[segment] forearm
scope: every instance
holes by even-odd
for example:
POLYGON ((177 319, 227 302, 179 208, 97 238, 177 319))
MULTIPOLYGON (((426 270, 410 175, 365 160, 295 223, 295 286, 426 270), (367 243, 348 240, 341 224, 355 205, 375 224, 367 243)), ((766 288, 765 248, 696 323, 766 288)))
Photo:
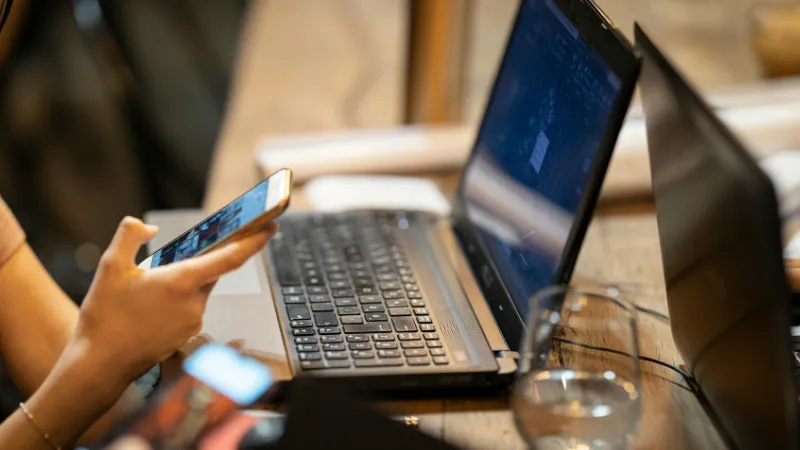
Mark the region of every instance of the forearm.
POLYGON ((66 295, 48 274, 28 245, 23 245, 0 269, 0 351, 14 381, 27 396, 33 393, 40 385, 53 367, 70 338, 77 324, 79 309, 66 295))
POLYGON ((16 411, 12 416, 0 425, 0 448, 35 449, 50 449, 54 446, 59 446, 64 449, 71 447, 86 430, 110 409, 129 384, 125 381, 114 382, 113 380, 125 380, 120 374, 109 373, 109 362, 97 357, 88 349, 76 344, 67 348, 50 374, 41 386, 26 403, 27 408, 34 420, 29 420, 21 410, 16 411), (44 438, 42 433, 47 433, 52 446, 44 438))

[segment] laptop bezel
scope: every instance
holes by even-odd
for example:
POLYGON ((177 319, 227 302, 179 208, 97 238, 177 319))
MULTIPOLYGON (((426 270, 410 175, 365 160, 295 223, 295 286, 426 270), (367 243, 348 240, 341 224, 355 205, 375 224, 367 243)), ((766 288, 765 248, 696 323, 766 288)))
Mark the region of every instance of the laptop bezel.
MULTIPOLYGON (((570 279, 585 235, 592 217, 607 168, 634 91, 639 71, 640 63, 633 46, 603 12, 591 0, 552 0, 585 42, 589 45, 621 81, 621 89, 611 112, 604 136, 599 147, 596 160, 580 204, 554 279, 553 284, 567 283, 570 279)), ((520 12, 526 1, 543 1, 539 0, 522 0, 507 39, 506 47, 484 110, 484 116, 453 200, 452 217, 454 231, 494 317, 510 349, 518 350, 525 329, 524 320, 518 312, 512 297, 476 228, 468 219, 464 190, 464 174, 476 155, 477 144, 480 140, 486 115, 495 100, 499 76, 503 71, 509 56, 509 46, 514 30, 519 26, 520 12)))

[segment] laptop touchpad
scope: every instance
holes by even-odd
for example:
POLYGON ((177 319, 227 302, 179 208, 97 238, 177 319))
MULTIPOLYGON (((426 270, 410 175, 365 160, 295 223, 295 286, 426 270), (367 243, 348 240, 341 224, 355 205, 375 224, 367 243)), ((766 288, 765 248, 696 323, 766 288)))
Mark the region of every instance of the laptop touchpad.
MULTIPOLYGON (((262 259, 257 256, 247 262, 239 269, 221 278, 209 298, 204 316, 203 332, 219 342, 227 342, 231 340, 243 340, 247 353, 268 364, 273 371, 276 380, 286 380, 290 378, 290 373, 282 335, 262 259)), ((206 217, 202 212, 193 210, 161 211, 146 213, 145 222, 160 226, 159 234, 148 246, 151 252, 156 250, 206 217)))

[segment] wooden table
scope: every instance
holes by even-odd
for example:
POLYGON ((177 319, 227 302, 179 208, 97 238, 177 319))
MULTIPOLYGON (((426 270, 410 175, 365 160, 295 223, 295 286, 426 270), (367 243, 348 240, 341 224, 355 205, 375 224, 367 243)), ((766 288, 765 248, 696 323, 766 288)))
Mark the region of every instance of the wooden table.
MULTIPOLYGON (((268 14, 267 7, 290 9, 283 14, 292 14, 292 8, 310 2, 298 0, 291 2, 259 2, 248 23, 228 117, 221 136, 212 170, 205 206, 208 211, 222 206, 253 185, 260 176, 253 162, 253 151, 265 133, 359 126, 384 126, 399 121, 399 101, 389 87, 373 94, 379 97, 381 107, 367 107, 367 114, 348 119, 324 121, 315 109, 309 116, 320 122, 311 128, 291 117, 300 108, 312 108, 327 87, 316 85, 308 90, 294 90, 290 95, 282 91, 284 85, 292 80, 294 70, 310 80, 312 75, 304 64, 277 68, 266 60, 268 51, 259 42, 269 40, 267 34, 286 30, 286 26, 268 14)), ((636 299, 640 305, 666 312, 664 288, 655 221, 650 205, 604 207, 596 216, 590 228, 577 265, 576 277, 588 278, 598 282, 636 284, 646 293, 636 299)), ((643 363, 643 412, 641 426, 634 448, 648 449, 725 448, 723 443, 692 393, 687 390, 684 381, 675 373, 649 363, 643 363)), ((417 415, 424 432, 467 448, 490 448, 505 449, 524 448, 513 422, 507 397, 501 397, 391 402, 381 405, 391 414, 417 415)), ((675 364, 680 363, 667 325, 643 315, 639 323, 639 334, 642 354, 675 364)), ((352 78, 352 74, 335 71, 327 74, 330 90, 352 78)), ((439 182, 445 191, 451 191, 457 178, 455 174, 438 174, 430 177, 439 182)), ((377 24, 371 24, 396 38, 403 33, 392 20, 377 24)), ((374 0, 348 0, 348 4, 359 4, 358 12, 368 16, 374 0)), ((304 205, 302 189, 297 189, 293 201, 294 208, 304 205)), ((374 8, 397 7, 398 2, 384 1, 374 8)), ((380 83, 390 84, 397 82, 389 73, 380 83)), ((335 107, 345 107, 353 98, 345 97, 335 107)), ((309 43, 300 41, 293 44, 306 51, 309 43)), ((325 21, 315 21, 315 26, 334 26, 325 21)), ((385 64, 402 66, 402 62, 389 59, 385 64)), ((316 2, 315 6, 323 9, 332 3, 316 2)), ((375 17, 379 20, 393 14, 382 14, 375 17)), ((280 55, 290 51, 282 48, 280 55)))

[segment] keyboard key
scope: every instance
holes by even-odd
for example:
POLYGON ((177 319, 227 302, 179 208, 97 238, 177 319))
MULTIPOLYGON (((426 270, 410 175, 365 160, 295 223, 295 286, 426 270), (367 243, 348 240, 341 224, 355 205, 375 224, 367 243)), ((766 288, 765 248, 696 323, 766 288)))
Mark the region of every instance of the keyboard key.
POLYGON ((413 275, 412 271, 408 268, 407 267, 403 267, 398 269, 398 273, 399 273, 404 276, 409 276, 413 275))
MULTIPOLYGON (((328 278, 332 283, 330 287, 334 287, 332 282, 340 281, 348 281, 350 277, 346 274, 348 273, 340 272, 335 272, 331 273, 328 273, 328 278)), ((348 285, 345 287, 349 287, 349 283, 348 285)))
POLYGON ((389 320, 387 315, 384 313, 366 313, 365 316, 367 322, 386 322, 389 320))
POLYGON ((333 272, 345 272, 346 270, 345 266, 341 264, 327 264, 325 270, 330 273, 333 272))
POLYGON ((377 349, 397 349, 399 345, 395 342, 376 342, 373 346, 377 349))
POLYGON ((322 350, 327 352, 328 351, 342 351, 346 350, 346 348, 345 344, 341 343, 324 343, 326 344, 322 344, 322 350))
POLYGON ((401 354, 399 350, 378 350, 376 355, 380 358, 398 358, 402 355, 401 354))
POLYGON ((404 299, 390 299, 392 300, 387 300, 386 303, 387 307, 391 308, 400 307, 406 307, 408 306, 408 302, 404 299))
POLYGON ((431 341, 427 341, 427 346, 430 348, 440 348, 443 346, 442 345, 441 341, 437 340, 429 340, 431 341))
POLYGON ((350 335, 352 336, 347 336, 347 342, 352 343, 366 342, 370 342, 369 336, 359 335, 350 335))
POLYGON ((359 315, 347 315, 341 317, 341 323, 344 325, 352 325, 363 324, 363 320, 361 316, 359 315))
POLYGON ((412 307, 424 307, 425 305, 424 301, 420 299, 410 299, 410 303, 412 307))
POLYGON ((344 332, 348 334, 369 333, 373 333, 392 332, 392 327, 386 322, 374 322, 372 323, 368 323, 361 325, 344 325, 344 332))
POLYGON ((338 320, 336 314, 331 312, 323 312, 321 313, 314 313, 314 319, 318 327, 334 327, 338 325, 338 320))
POLYGON ((312 328, 296 328, 298 329, 293 329, 292 332, 293 336, 310 336, 315 334, 314 329, 312 328))
POLYGON ((442 348, 433 348, 429 349, 429 351, 432 356, 444 356, 446 353, 444 349, 442 348))
POLYGON ((422 294, 418 291, 411 291, 407 293, 408 298, 411 299, 422 299, 422 294))
POLYGON ((353 277, 356 278, 371 279, 371 274, 369 271, 365 270, 354 270, 352 273, 353 277))
POLYGON ((391 307, 393 308, 389 308, 389 315, 392 316, 410 316, 411 312, 409 308, 405 307, 391 307))
POLYGON ((348 359, 348 355, 346 351, 329 351, 325 352, 325 358, 329 360, 339 360, 348 359))
POLYGON ((321 335, 339 334, 341 332, 339 328, 340 327, 323 327, 318 329, 318 333, 321 335))
POLYGON ((299 286, 289 286, 287 287, 282 287, 281 292, 285 295, 299 295, 304 293, 303 287, 299 286))
POLYGON ((362 286, 356 288, 356 292, 360 295, 373 295, 377 293, 377 289, 373 287, 369 286, 362 286))
POLYGON ((342 316, 356 315, 360 315, 361 311, 357 306, 348 306, 346 307, 341 307, 337 310, 339 315, 342 316))
POLYGON ((350 289, 336 289, 332 291, 332 296, 335 298, 353 297, 355 295, 353 291, 350 289))
POLYGON ((399 340, 404 341, 417 340, 421 339, 419 333, 399 333, 397 336, 399 340))
POLYGON ((369 342, 357 342, 355 343, 350 343, 349 345, 349 349, 352 350, 371 350, 373 345, 369 342))
POLYGON ((363 305, 362 308, 365 314, 366 313, 380 313, 385 312, 385 309, 383 305, 379 304, 369 304, 367 305, 363 305))
POLYGON ((312 303, 311 306, 311 310, 314 312, 328 312, 333 311, 333 307, 332 303, 312 303))
POLYGON ((418 308, 413 308, 413 311, 415 315, 427 315, 429 314, 426 308, 420 307, 416 307, 418 308))
POLYGON ((399 358, 393 358, 391 359, 377 359, 355 360, 354 363, 355 367, 360 368, 383 367, 390 367, 403 366, 403 361, 399 358))
POLYGON ((341 343, 344 341, 343 340, 342 336, 330 335, 325 335, 320 337, 320 341, 324 344, 329 343, 341 343))
POLYGON ((403 341, 400 343, 402 348, 405 349, 415 349, 424 348, 424 345, 422 341, 416 340, 414 341, 403 341))
POLYGON ((334 302, 337 307, 344 307, 357 306, 357 301, 353 298, 338 298, 334 300, 334 302))
POLYGON ((288 295, 283 297, 283 299, 284 303, 288 305, 291 304, 305 304, 306 300, 305 301, 305 296, 299 295, 288 295))
POLYGON ((422 357, 415 357, 407 358, 407 361, 408 365, 415 366, 429 365, 430 363, 430 358, 426 356, 422 357))
POLYGON ((316 278, 320 278, 322 275, 319 270, 313 269, 312 270, 308 270, 304 271, 303 276, 305 279, 316 278))
POLYGON ((425 332, 431 332, 436 331, 436 329, 434 325, 432 324, 420 324, 419 329, 425 332))
POLYGON ((382 282, 393 281, 397 280, 397 276, 394 274, 389 273, 385 274, 381 274, 377 275, 377 277, 378 281, 382 282))
POLYGON ((327 287, 321 286, 311 286, 306 288, 308 294, 311 295, 327 294, 329 292, 328 291, 327 287))
POLYGON ((313 295, 309 295, 309 299, 311 303, 320 303, 331 302, 330 297, 326 294, 317 294, 313 295))
POLYGON ((404 355, 407 357, 415 357, 428 356, 428 353, 426 349, 408 349, 403 351, 404 355))
POLYGON ((386 299, 397 299, 404 298, 405 294, 401 291, 397 290, 399 291, 384 291, 382 294, 385 300, 386 299))
POLYGON ((395 330, 400 333, 416 331, 417 327, 412 318, 408 317, 396 317, 392 319, 395 330))
POLYGON ((297 345, 297 351, 300 352, 315 352, 319 351, 319 347, 318 344, 301 344, 297 345))
POLYGON ((333 289, 350 289, 351 287, 349 281, 333 281, 331 282, 330 283, 330 288, 333 289))
POLYGON ((317 352, 302 352, 298 354, 301 361, 313 361, 320 360, 322 356, 321 357, 321 353, 317 352))
POLYGON ((437 340, 439 339, 439 335, 437 333, 426 332, 421 334, 425 340, 437 340))
POLYGON ((355 351, 351 352, 353 359, 370 359, 375 357, 374 351, 370 350, 367 350, 363 351, 355 351))
POLYGON ((393 334, 391 333, 378 333, 372 335, 372 340, 376 342, 387 341, 394 341, 395 339, 393 334))
POLYGON ((419 290, 418 285, 417 285, 414 283, 405 283, 403 286, 406 291, 417 291, 419 290))
POLYGON ((357 288, 364 287, 374 287, 374 283, 371 278, 358 278, 354 279, 354 284, 357 288))
POLYGON ((305 284, 308 286, 323 286, 325 283, 324 279, 320 277, 310 277, 305 279, 305 284))
POLYGON ((317 360, 319 361, 301 361, 301 367, 305 370, 312 370, 325 369, 326 367, 325 362, 321 360, 317 360))
POLYGON ((288 305, 287 308, 287 312, 290 320, 311 320, 311 314, 307 306, 303 305, 288 305))
POLYGON ((318 342, 316 336, 302 336, 298 337, 294 337, 294 342, 297 344, 311 344, 316 343, 318 342))
POLYGON ((382 303, 381 298, 375 295, 362 295, 364 296, 359 296, 359 300, 362 305, 369 304, 378 304, 382 303))
POLYGON ((390 281, 388 282, 381 282, 379 286, 381 291, 396 290, 400 289, 401 285, 399 282, 395 281, 390 281))
POLYGON ((415 279, 411 276, 407 275, 403 275, 401 278, 401 280, 404 284, 409 283, 415 283, 415 279))
POLYGON ((290 321, 290 327, 293 328, 304 328, 310 327, 314 326, 311 320, 292 320, 294 321, 290 321))
POLYGON ((417 316, 417 322, 421 324, 432 323, 432 318, 431 320, 430 316, 417 316))

